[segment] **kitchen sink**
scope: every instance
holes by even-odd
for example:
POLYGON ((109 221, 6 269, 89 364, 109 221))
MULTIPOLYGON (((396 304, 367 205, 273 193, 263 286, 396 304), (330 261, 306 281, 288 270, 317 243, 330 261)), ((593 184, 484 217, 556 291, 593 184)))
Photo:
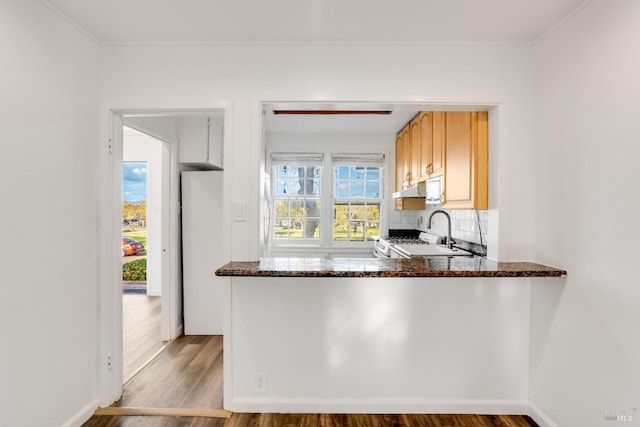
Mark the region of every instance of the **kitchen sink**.
POLYGON ((469 257, 474 255, 470 252, 456 248, 450 249, 445 245, 440 245, 422 244, 418 245, 408 244, 410 245, 395 244, 391 249, 396 251, 401 257, 408 258, 416 256, 464 256, 469 257))

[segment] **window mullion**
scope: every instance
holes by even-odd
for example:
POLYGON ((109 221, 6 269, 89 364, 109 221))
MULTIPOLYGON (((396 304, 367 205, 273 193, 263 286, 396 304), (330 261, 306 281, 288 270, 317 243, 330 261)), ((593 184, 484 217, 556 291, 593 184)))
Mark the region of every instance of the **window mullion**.
POLYGON ((333 232, 332 234, 333 226, 333 176, 330 158, 330 156, 326 156, 324 160, 324 170, 327 172, 323 174, 322 180, 323 190, 321 193, 321 223, 323 227, 321 234, 321 244, 324 246, 331 246, 333 232))

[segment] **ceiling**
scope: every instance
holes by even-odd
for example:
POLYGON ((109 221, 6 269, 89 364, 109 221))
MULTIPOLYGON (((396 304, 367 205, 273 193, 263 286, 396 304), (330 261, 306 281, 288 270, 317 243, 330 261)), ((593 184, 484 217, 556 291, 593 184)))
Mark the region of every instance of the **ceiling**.
MULTIPOLYGON (((220 43, 354 43, 364 42, 455 44, 504 44, 527 45, 534 44, 591 0, 287 0, 39 0, 44 4, 60 14, 101 45, 220 43)), ((346 105, 342 104, 310 105, 266 105, 265 128, 267 132, 397 132, 419 111, 426 108, 437 109, 432 106, 402 105, 346 105), (272 108, 307 109, 371 109, 394 110, 389 116, 354 115, 308 116, 272 115, 272 108)))
POLYGON ((589 0, 353 0, 39 0, 63 15, 101 44, 255 42, 391 42, 533 44, 589 0))

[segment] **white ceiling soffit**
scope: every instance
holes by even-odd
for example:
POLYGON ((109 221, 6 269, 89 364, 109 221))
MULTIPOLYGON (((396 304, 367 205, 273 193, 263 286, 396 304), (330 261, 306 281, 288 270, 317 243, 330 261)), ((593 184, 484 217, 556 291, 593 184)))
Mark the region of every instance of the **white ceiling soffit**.
POLYGON ((528 44, 533 43, 592 0, 360 0, 73 0, 39 0, 58 12, 102 44, 126 44, 264 42, 382 42, 528 44))

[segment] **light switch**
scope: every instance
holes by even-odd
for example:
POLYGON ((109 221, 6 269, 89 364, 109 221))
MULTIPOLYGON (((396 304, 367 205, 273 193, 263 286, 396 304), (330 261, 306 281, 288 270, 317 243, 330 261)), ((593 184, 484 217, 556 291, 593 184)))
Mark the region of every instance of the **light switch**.
POLYGON ((243 222, 247 221, 247 209, 248 209, 246 201, 234 201, 233 204, 233 220, 236 222, 243 222))

